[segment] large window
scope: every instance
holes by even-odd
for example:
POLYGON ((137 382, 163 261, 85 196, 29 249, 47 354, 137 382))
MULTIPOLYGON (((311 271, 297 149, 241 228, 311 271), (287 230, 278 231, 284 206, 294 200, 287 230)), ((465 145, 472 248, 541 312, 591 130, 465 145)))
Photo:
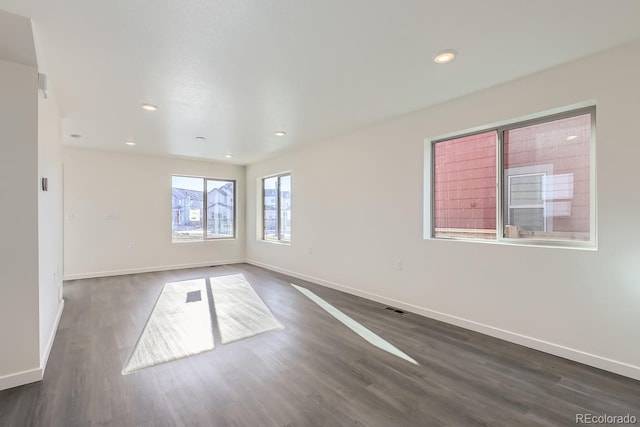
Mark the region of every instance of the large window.
POLYGON ((181 176, 172 176, 172 242, 199 241, 208 239, 231 238, 235 237, 235 182, 230 180, 223 180, 181 176))
POLYGON ((512 239, 549 242, 589 244, 594 242, 594 163, 592 157, 594 141, 595 108, 588 108, 525 122, 515 123, 477 133, 432 142, 432 237, 502 240, 512 239))
POLYGON ((263 207, 262 211, 263 225, 263 240, 289 242, 291 239, 291 178, 290 174, 285 174, 264 178, 262 181, 263 207))

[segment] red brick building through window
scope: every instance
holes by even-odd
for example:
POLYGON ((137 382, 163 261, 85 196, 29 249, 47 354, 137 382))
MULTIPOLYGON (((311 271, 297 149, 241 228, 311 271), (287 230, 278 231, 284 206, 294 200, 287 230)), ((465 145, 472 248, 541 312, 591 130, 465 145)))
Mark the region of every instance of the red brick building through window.
POLYGON ((436 142, 433 147, 434 173, 434 237, 449 237, 496 238, 497 192, 497 173, 501 173, 503 220, 508 237, 526 237, 533 238, 588 241, 590 237, 590 185, 591 113, 511 129, 497 130, 436 142), (503 165, 496 165, 498 132, 502 132, 503 146, 503 165))

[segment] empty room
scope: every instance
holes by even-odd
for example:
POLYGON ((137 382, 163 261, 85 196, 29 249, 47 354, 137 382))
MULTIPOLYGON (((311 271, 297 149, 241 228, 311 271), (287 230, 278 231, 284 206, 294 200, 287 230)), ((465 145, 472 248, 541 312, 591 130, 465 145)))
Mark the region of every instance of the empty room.
POLYGON ((241 1, 223 0, 147 1, 0 0, 0 426, 514 426, 635 425, 640 417, 640 131, 640 2, 635 0, 491 1, 241 1))

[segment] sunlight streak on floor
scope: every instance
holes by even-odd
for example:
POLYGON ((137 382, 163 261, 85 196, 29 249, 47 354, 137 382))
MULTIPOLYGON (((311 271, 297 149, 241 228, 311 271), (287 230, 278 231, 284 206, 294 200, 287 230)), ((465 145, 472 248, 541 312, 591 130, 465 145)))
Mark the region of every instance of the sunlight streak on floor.
POLYGON ((368 329, 348 316, 307 289, 293 284, 290 285, 306 296, 342 323, 371 344, 379 348, 416 365, 419 365, 418 362, 391 344, 368 329))

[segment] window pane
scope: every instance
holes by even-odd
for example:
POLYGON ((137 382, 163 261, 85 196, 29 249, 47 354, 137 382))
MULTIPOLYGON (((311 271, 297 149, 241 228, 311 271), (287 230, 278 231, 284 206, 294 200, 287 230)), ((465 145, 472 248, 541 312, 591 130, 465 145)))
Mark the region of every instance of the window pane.
POLYGON ((225 238, 234 237, 235 232, 234 219, 234 182, 227 181, 207 180, 207 238, 225 238))
POLYGON ((290 241, 291 237, 291 176, 280 176, 280 192, 279 196, 280 208, 280 240, 286 241, 290 241))
POLYGON ((202 178, 198 178, 174 176, 172 178, 172 241, 188 241, 203 240, 204 231, 203 226, 203 218, 204 182, 202 178))
POLYGON ((549 240, 590 240, 590 166, 591 120, 590 114, 577 116, 510 130, 504 132, 504 139, 505 215, 505 236, 517 238, 522 237, 549 240))
POLYGON ((263 208, 264 230, 264 239, 278 240, 278 228, 277 224, 278 218, 278 196, 277 192, 278 184, 278 177, 272 177, 263 179, 263 189, 264 193, 263 196, 264 204, 263 208))
POLYGON ((451 237, 496 239, 496 149, 497 133, 492 131, 484 133, 434 143, 434 237, 451 237))

